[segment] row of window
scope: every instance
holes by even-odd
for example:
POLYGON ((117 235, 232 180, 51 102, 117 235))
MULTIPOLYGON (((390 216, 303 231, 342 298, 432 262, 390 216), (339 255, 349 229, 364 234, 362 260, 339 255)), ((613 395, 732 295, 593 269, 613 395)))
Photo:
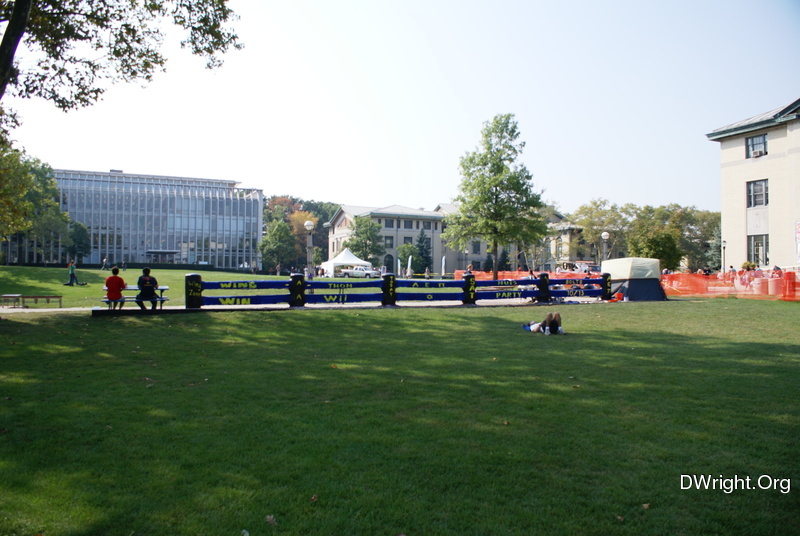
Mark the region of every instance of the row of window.
POLYGON ((402 229, 415 229, 432 230, 438 231, 438 222, 413 220, 377 219, 378 223, 383 225, 386 228, 396 228, 400 229, 402 224, 402 229))
MULTIPOLYGON (((394 236, 384 236, 384 246, 386 249, 390 249, 394 248, 394 236)), ((414 237, 403 237, 403 244, 414 244, 414 237)), ((425 241, 428 248, 431 248, 432 243, 431 238, 427 237, 426 236, 425 241)))

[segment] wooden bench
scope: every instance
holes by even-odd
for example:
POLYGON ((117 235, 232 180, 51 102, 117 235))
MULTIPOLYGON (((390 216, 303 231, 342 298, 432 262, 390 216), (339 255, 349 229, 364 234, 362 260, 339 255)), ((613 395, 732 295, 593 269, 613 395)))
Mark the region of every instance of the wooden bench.
MULTIPOLYGON (((163 303, 170 299, 167 297, 159 296, 152 299, 146 299, 142 300, 142 303, 149 304, 153 301, 159 302, 159 307, 163 309, 163 303)), ((137 302, 137 298, 134 296, 123 296, 122 301, 126 303, 137 302)), ((113 303, 117 303, 121 300, 110 300, 104 297, 101 301, 107 304, 110 309, 113 303)))
MULTIPOLYGON (((163 308, 163 303, 169 300, 169 298, 163 295, 165 291, 169 290, 169 286, 160 286, 155 290, 159 291, 159 296, 149 299, 142 300, 142 303, 150 304, 153 300, 159 303, 159 308, 163 308)), ((135 285, 127 285, 123 290, 123 292, 139 292, 139 287, 135 285)), ((122 301, 125 303, 133 302, 137 302, 136 296, 127 296, 123 295, 122 301)), ((110 310, 113 303, 119 303, 119 300, 116 301, 110 300, 105 296, 101 301, 107 304, 110 310)), ((107 287, 104 286, 102 290, 107 291, 107 287)))
POLYGON ((2 297, 2 306, 7 307, 20 307, 20 305, 22 294, 3 294, 2 297))
POLYGON ((58 295, 20 295, 21 304, 23 308, 27 307, 26 302, 27 301, 33 300, 34 304, 38 304, 38 300, 45 300, 45 302, 49 304, 51 300, 56 301, 57 299, 60 309, 62 306, 62 296, 58 295))

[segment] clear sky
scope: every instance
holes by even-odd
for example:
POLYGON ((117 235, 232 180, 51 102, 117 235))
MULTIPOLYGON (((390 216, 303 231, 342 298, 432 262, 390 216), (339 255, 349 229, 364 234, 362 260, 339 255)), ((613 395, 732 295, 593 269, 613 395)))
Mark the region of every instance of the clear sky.
POLYGON ((267 196, 287 194, 311 200, 380 207, 395 204, 430 210, 458 195, 460 157, 477 147, 483 123, 499 113, 515 113, 526 148, 523 158, 545 200, 568 213, 595 198, 640 205, 678 204, 719 211, 719 146, 704 136, 714 129, 789 104, 800 97, 800 1, 796 0, 564 0, 234 0, 231 5, 241 18, 234 25, 246 49, 227 54, 222 69, 207 71, 202 60, 170 46, 168 69, 147 86, 116 84, 96 106, 64 114, 44 101, 3 100, 19 112, 25 124, 14 133, 20 147, 56 168, 137 173, 236 180, 243 186, 261 188, 267 196))

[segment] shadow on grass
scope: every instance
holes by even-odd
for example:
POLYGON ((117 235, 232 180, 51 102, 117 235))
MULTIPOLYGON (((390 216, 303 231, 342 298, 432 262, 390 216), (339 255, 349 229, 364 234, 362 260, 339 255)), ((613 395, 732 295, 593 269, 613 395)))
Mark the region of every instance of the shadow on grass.
POLYGON ((233 533, 259 526, 277 533, 369 534, 383 533, 472 534, 503 533, 712 533, 793 524, 796 502, 777 492, 732 495, 679 490, 680 473, 772 474, 790 476, 796 456, 797 412, 792 401, 797 385, 798 346, 776 341, 743 341, 693 333, 579 329, 563 337, 526 334, 508 312, 468 311, 373 311, 345 310, 102 319, 51 317, 46 327, 28 319, 2 319, 2 372, 2 477, 8 498, 0 519, 3 532, 42 530, 75 536, 102 533, 233 533), (265 515, 276 515, 278 528, 265 525, 265 515))

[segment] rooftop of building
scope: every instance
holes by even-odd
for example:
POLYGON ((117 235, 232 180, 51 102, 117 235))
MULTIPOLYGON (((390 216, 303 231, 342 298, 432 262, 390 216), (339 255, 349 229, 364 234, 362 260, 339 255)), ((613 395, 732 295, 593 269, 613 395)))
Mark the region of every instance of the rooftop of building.
POLYGON ((787 122, 800 119, 800 98, 787 106, 780 107, 764 113, 719 128, 706 135, 710 140, 714 141, 780 125, 787 122))

